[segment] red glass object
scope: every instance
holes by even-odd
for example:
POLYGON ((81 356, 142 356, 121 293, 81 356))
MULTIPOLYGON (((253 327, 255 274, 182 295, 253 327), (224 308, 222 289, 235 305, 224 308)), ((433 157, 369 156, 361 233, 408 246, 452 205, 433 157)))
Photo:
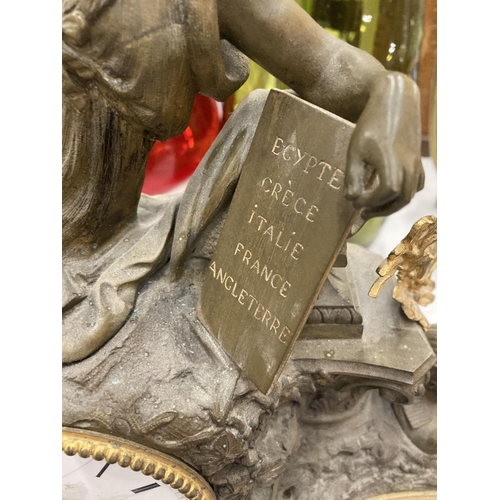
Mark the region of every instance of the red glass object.
POLYGON ((179 135, 164 142, 156 141, 149 155, 146 170, 145 180, 143 185, 142 192, 149 195, 165 193, 189 178, 192 174, 209 148, 222 127, 222 118, 218 103, 214 100, 205 96, 197 95, 194 102, 191 118, 188 126, 184 132, 179 135))

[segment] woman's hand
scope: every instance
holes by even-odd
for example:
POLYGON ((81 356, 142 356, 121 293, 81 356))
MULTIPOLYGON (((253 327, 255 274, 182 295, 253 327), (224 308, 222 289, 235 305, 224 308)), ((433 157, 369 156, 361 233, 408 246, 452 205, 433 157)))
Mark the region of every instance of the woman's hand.
POLYGON ((350 143, 346 176, 347 195, 356 208, 363 209, 363 218, 386 215, 396 211, 408 203, 416 192, 423 187, 424 175, 420 157, 421 140, 419 98, 418 88, 410 78, 400 73, 387 71, 374 57, 329 34, 321 27, 293 0, 218 0, 221 35, 295 91, 302 98, 357 124, 350 143), (366 186, 367 164, 376 171, 375 181, 366 186))
POLYGON ((421 132, 418 87, 408 76, 394 72, 383 72, 374 80, 369 99, 359 118, 351 139, 348 154, 345 183, 347 198, 351 200, 356 208, 363 210, 363 219, 388 215, 395 212, 410 202, 415 193, 424 187, 424 172, 421 160, 421 132), (375 178, 367 179, 376 173, 375 178))

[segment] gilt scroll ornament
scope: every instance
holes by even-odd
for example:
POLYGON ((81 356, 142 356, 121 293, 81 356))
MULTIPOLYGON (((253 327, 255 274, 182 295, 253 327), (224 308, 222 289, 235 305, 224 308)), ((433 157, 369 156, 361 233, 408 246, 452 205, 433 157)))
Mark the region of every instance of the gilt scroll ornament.
POLYGON ((437 265, 437 217, 431 215, 420 218, 413 226, 407 235, 380 265, 376 270, 380 277, 372 286, 369 292, 370 297, 376 298, 382 287, 391 277, 397 273, 397 282, 393 291, 393 298, 401 304, 403 311, 408 318, 414 321, 419 322, 426 332, 429 327, 429 323, 421 311, 420 306, 426 306, 434 301, 434 293, 435 283, 432 279, 432 275, 437 265))

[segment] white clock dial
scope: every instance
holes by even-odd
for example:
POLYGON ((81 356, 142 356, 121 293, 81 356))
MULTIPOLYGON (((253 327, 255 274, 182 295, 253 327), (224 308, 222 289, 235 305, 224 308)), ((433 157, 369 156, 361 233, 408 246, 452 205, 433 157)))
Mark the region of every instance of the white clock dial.
POLYGON ((185 496, 178 491, 168 485, 127 467, 123 468, 117 464, 109 464, 105 460, 97 461, 92 458, 82 458, 78 455, 68 456, 63 451, 62 466, 62 500, 186 500, 185 496))

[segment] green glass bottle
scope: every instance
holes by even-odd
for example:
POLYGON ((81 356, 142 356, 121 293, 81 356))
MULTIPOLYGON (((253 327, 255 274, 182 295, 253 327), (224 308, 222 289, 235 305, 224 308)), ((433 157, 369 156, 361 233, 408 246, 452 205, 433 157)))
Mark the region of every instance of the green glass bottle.
POLYGON ((400 71, 410 76, 416 68, 423 32, 423 19, 425 0, 296 0, 316 21, 331 34, 369 53, 378 59, 387 70, 400 71))
MULTIPOLYGON (((415 75, 423 33, 424 8, 425 0, 296 0, 322 27, 334 36, 373 55, 388 70, 402 72, 416 79, 415 75)), ((368 220, 361 230, 348 241, 368 247, 377 235, 386 217, 378 217, 368 220)))
MULTIPOLYGON (((415 71, 422 39, 424 6, 426 0, 295 0, 317 23, 334 36, 373 55, 389 70, 398 71, 411 75, 415 71)), ((250 91, 259 88, 286 88, 285 85, 254 62, 250 60, 250 76, 246 83, 235 94, 233 102, 235 108, 250 91)))
MULTIPOLYGON (((371 54, 389 70, 402 72, 416 79, 415 75, 423 33, 423 21, 425 0, 295 0, 317 23, 334 36, 371 54)), ((248 93, 257 88, 286 88, 285 85, 254 62, 250 60, 250 78, 236 93, 225 107, 230 113, 248 93)), ((373 241, 385 219, 384 217, 370 219, 350 241, 367 246, 373 241)))

